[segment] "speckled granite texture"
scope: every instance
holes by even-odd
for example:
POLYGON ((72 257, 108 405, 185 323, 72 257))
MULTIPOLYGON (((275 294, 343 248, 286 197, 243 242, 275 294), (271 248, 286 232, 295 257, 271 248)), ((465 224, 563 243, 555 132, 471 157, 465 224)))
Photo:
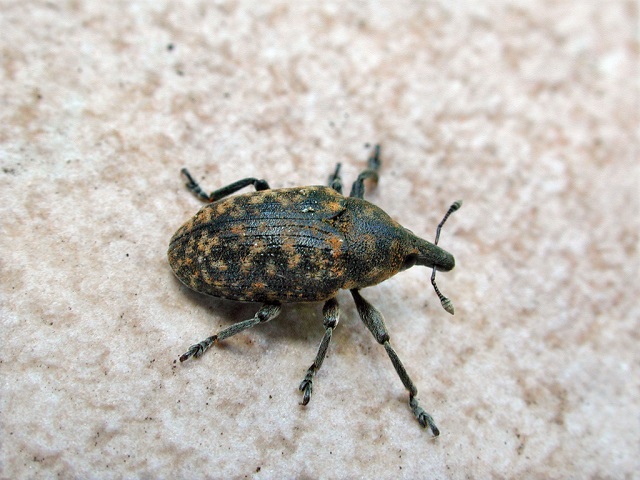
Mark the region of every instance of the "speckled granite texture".
POLYGON ((612 1, 450 2, 137 2, 1 2, 0 123, 0 478, 632 478, 640 469, 639 283, 638 12, 635 2, 612 1), (443 311, 430 285, 428 269, 412 269, 362 293, 385 314, 392 340, 443 434, 437 440, 418 427, 406 404, 407 396, 384 351, 362 325, 348 292, 339 294, 343 314, 308 407, 302 407, 297 389, 323 335, 321 305, 290 305, 277 320, 237 336, 200 359, 180 365, 176 358, 195 342, 254 313, 257 306, 201 297, 180 285, 167 264, 166 251, 171 234, 201 206, 185 189, 178 170, 185 165, 210 190, 247 176, 265 177, 275 187, 325 183, 336 162, 342 162, 346 188, 363 167, 372 143, 382 142, 384 163, 378 188, 368 188, 368 198, 420 236, 432 240, 437 222, 453 199, 466 201, 442 232, 441 245, 456 256, 456 270, 439 276, 439 287, 457 306, 454 318, 443 311))

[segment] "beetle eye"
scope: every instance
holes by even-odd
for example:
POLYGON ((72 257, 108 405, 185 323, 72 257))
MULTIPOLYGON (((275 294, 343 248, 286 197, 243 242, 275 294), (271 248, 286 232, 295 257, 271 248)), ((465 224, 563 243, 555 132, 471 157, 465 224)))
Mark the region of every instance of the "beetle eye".
POLYGON ((417 264, 418 256, 417 254, 409 254, 404 260, 403 264, 401 268, 401 272, 412 267, 417 264))

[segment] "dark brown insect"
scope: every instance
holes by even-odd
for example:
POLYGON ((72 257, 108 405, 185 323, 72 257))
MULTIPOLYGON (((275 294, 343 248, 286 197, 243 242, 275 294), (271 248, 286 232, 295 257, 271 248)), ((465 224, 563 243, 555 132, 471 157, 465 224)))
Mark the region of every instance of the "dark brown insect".
POLYGON ((436 437, 439 431, 430 415, 418 405, 416 388, 390 343, 382 314, 359 294, 359 289, 377 284, 415 265, 432 268, 431 282, 445 309, 450 313, 454 312, 451 302, 439 292, 435 282, 435 271, 450 271, 455 265, 454 256, 437 246, 441 228, 451 213, 461 207, 461 200, 452 205, 438 226, 434 244, 419 238, 396 222, 378 207, 363 199, 365 179, 377 181, 380 164, 380 147, 376 146, 367 166, 354 183, 349 197, 343 197, 339 163, 329 182, 329 187, 313 186, 271 190, 266 181, 253 178, 240 180, 207 195, 184 168, 182 172, 188 181, 187 186, 198 198, 209 203, 175 233, 171 240, 168 252, 169 263, 178 278, 188 287, 198 292, 232 300, 264 303, 253 318, 235 324, 193 346, 179 358, 181 362, 193 356, 199 357, 212 345, 259 323, 270 321, 281 312, 281 303, 325 301, 323 312, 325 333, 315 358, 299 388, 303 393, 302 404, 307 405, 311 396, 314 376, 322 364, 339 317, 339 308, 336 296, 340 289, 350 289, 361 318, 379 343, 384 346, 396 371, 409 393, 409 405, 422 427, 429 426, 436 437), (226 197, 251 184, 257 192, 226 197))

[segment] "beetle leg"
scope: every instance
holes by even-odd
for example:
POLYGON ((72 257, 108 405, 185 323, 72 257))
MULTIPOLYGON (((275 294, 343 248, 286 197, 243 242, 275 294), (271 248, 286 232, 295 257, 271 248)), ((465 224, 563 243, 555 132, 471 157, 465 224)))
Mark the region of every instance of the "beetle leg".
POLYGON ((323 317, 324 315, 323 325, 326 330, 319 347, 314 361, 307 371, 304 379, 299 386, 299 390, 303 392, 303 396, 302 405, 307 405, 311 396, 313 388, 313 378, 323 363, 332 335, 334 328, 337 326, 339 318, 339 305, 336 298, 332 298, 326 302, 323 308, 323 317))
POLYGON ((409 391, 409 404, 414 415, 422 427, 429 427, 435 436, 439 436, 439 431, 432 417, 425 410, 420 407, 416 398, 417 394, 417 389, 395 351, 389 343, 389 336, 384 323, 384 319, 381 313, 367 301, 362 297, 357 289, 352 289, 351 291, 359 314, 362 320, 379 343, 383 345, 397 373, 406 389, 409 391))
POLYGON ((193 356, 197 358, 203 355, 206 350, 214 344, 239 333, 260 323, 265 323, 273 319, 278 316, 281 310, 280 304, 264 304, 251 319, 236 323, 214 335, 209 337, 201 342, 197 344, 192 345, 187 352, 180 356, 180 362, 183 362, 193 356))
POLYGON ((340 174, 341 163, 337 163, 335 171, 329 178, 329 187, 330 187, 339 193, 342 194, 342 182, 340 174))
POLYGON ((378 171, 381 163, 380 158, 380 144, 375 145, 375 146, 372 154, 368 161, 368 166, 364 171, 360 173, 353 185, 350 193, 350 197, 363 198, 364 194, 364 180, 371 178, 376 182, 378 181, 378 171))
POLYGON ((186 186, 196 197, 205 202, 213 202, 230 195, 241 189, 250 185, 253 185, 257 191, 270 189, 268 183, 264 180, 253 178, 252 177, 239 180, 219 189, 215 190, 211 194, 207 194, 192 177, 186 168, 182 168, 181 172, 187 181, 186 186))

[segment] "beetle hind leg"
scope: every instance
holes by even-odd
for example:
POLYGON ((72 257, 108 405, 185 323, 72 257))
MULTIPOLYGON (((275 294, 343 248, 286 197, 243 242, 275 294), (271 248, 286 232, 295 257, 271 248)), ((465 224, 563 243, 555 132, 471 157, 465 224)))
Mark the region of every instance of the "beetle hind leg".
POLYGON ((363 198, 365 189, 364 188, 364 179, 372 178, 374 182, 378 182, 378 171, 381 163, 380 158, 380 144, 375 145, 375 146, 372 154, 368 161, 368 166, 364 171, 360 173, 353 185, 350 193, 350 197, 363 198))
POLYGON ((192 345, 187 352, 180 356, 179 361, 183 362, 192 357, 198 358, 203 355, 206 350, 219 341, 223 340, 239 333, 260 323, 265 323, 273 319, 278 316, 281 310, 280 304, 264 304, 251 319, 239 322, 196 344, 192 345))
POLYGON ((313 379, 315 375, 320 368, 326 355, 333 331, 338 324, 339 314, 339 305, 336 298, 332 298, 326 302, 323 308, 323 317, 324 315, 323 325, 325 328, 325 333, 322 339, 314 361, 307 371, 304 379, 300 384, 299 389, 303 394, 302 406, 309 403, 313 388, 313 379))
POLYGON ((193 178, 187 169, 184 168, 180 171, 186 180, 186 186, 196 197, 205 202, 214 202, 232 194, 239 190, 253 184, 257 192, 258 191, 271 189, 268 184, 264 179, 257 179, 252 177, 239 180, 214 191, 210 194, 206 193, 193 178))
POLYGON ((422 427, 429 427, 434 436, 438 436, 440 432, 431 416, 423 409, 419 405, 417 399, 417 389, 395 351, 389 342, 389 336, 384 323, 384 319, 381 313, 366 300, 362 297, 357 289, 352 289, 351 291, 359 314, 362 320, 377 340, 379 344, 383 345, 395 369, 403 384, 409 393, 409 405, 415 417, 422 427))

